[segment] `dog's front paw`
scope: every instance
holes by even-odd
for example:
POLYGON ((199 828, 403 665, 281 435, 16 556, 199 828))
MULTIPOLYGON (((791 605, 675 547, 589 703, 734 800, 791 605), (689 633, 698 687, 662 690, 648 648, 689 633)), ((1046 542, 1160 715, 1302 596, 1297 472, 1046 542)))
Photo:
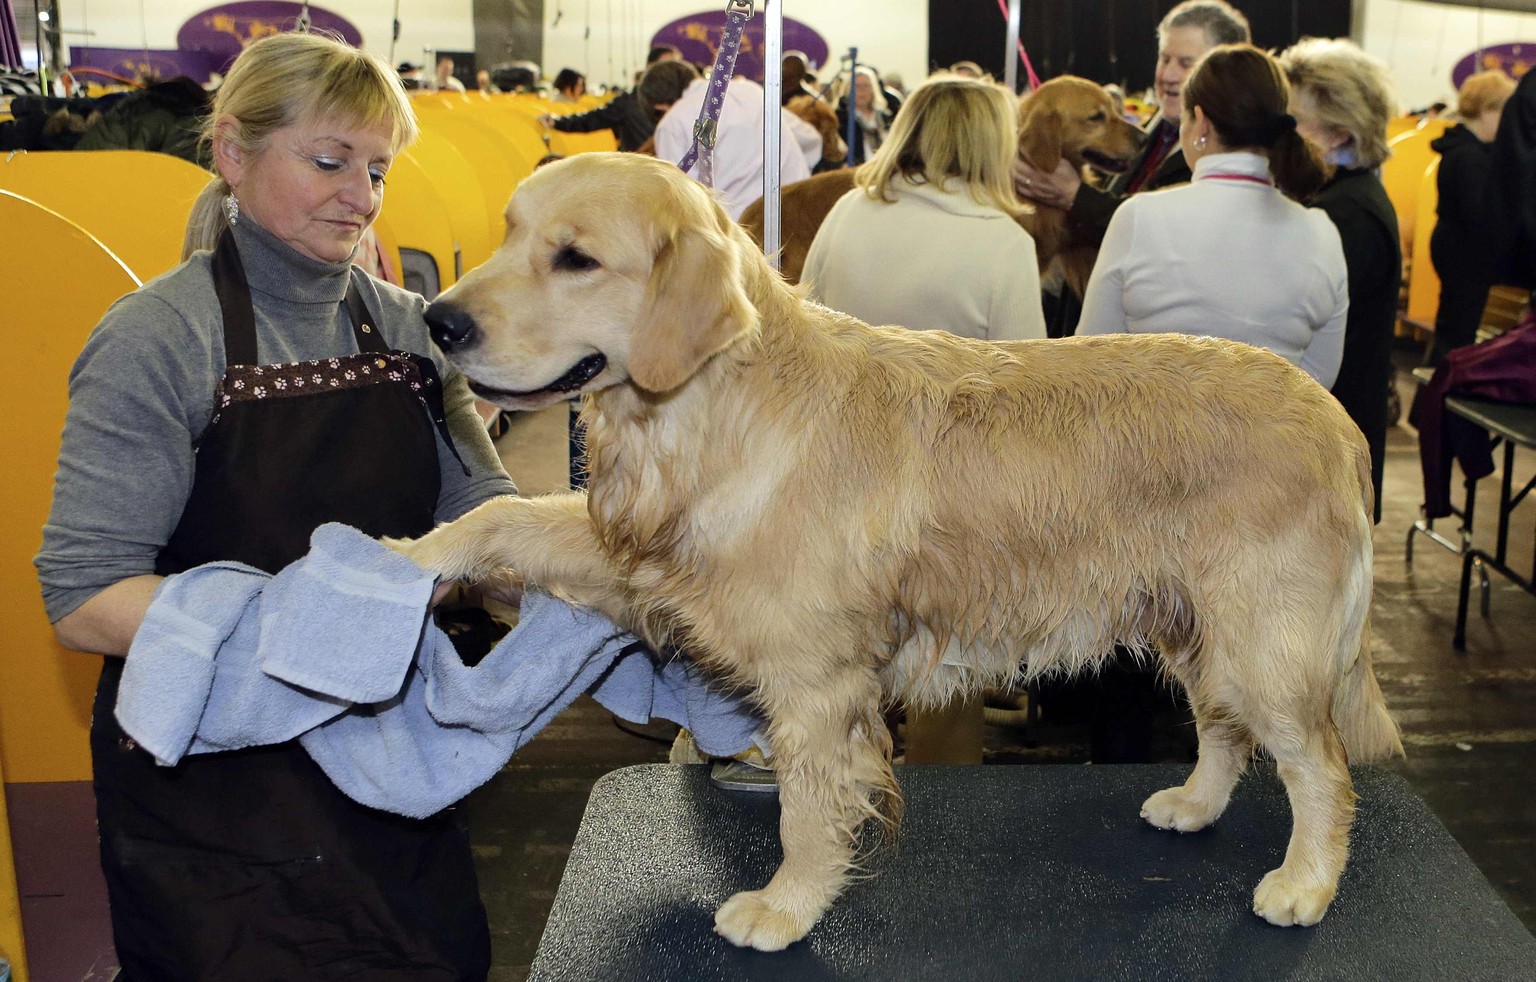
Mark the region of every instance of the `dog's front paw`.
POLYGON ((715 931, 737 946, 754 948, 763 951, 778 951, 803 938, 814 922, 814 918, 809 922, 770 905, 764 898, 765 891, 744 891, 731 896, 718 910, 715 917, 715 931))
POLYGON ((455 567, 460 564, 442 548, 442 538, 434 532, 415 539, 381 537, 379 541, 385 546, 411 560, 424 571, 435 574, 445 579, 457 579, 466 577, 464 571, 455 567))
POLYGON ((1217 818, 1220 811, 1194 798, 1182 786, 1162 790, 1152 795, 1142 804, 1140 816, 1156 828, 1185 832, 1192 832, 1205 828, 1217 818))
POLYGON ((1268 872, 1254 892, 1254 912, 1270 923, 1279 926, 1313 926, 1322 919, 1337 890, 1336 883, 1319 884, 1303 882, 1283 867, 1268 872))

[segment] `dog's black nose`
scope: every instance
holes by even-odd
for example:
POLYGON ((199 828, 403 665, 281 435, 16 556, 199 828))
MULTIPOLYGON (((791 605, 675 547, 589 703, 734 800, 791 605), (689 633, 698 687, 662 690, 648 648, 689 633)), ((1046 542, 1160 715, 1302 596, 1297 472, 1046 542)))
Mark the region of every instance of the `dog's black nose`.
POLYGON ((464 346, 472 340, 477 330, 473 316, 462 308, 443 302, 433 302, 427 309, 424 315, 432 339, 445 352, 464 346))

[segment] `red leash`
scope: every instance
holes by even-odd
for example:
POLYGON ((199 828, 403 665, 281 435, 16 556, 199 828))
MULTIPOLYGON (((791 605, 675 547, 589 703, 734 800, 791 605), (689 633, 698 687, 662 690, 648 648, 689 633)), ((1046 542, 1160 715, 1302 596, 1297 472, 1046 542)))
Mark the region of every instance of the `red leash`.
MULTIPOLYGON (((1031 91, 1038 88, 1041 82, 1034 69, 1021 38, 1017 42, 1019 54, 1025 67, 1031 91)), ((1008 10, 1006 0, 998 0, 999 7, 1006 23, 1008 16, 1008 10)))

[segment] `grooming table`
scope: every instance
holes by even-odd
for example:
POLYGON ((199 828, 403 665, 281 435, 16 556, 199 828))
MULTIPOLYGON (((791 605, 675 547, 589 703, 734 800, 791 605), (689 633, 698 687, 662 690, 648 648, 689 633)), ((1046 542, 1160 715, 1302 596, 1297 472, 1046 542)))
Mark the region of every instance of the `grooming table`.
POLYGON ((804 940, 777 954, 738 949, 713 933, 713 909, 736 890, 762 887, 780 860, 776 795, 721 791, 709 785, 706 766, 647 765, 612 771, 595 786, 531 971, 532 980, 778 980, 1181 980, 1536 980, 1536 942, 1404 780, 1380 767, 1353 770, 1359 801, 1350 863, 1328 916, 1315 928, 1276 928, 1251 914, 1251 894, 1262 875, 1281 861, 1291 825, 1287 800, 1272 767, 1259 765, 1243 778, 1225 815, 1208 830, 1185 835, 1153 829, 1137 816, 1141 802, 1154 791, 1183 782, 1190 768, 1181 765, 1061 766, 913 766, 896 768, 908 809, 897 853, 877 864, 878 876, 853 884, 804 940))

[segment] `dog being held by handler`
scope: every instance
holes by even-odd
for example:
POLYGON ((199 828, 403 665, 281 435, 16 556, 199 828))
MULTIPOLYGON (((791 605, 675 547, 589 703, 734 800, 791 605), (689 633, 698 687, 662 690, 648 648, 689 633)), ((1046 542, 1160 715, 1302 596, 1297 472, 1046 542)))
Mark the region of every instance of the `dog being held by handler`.
MULTIPOLYGON (((1039 168, 1053 170, 1064 159, 1079 169, 1092 168, 1116 174, 1125 170, 1147 137, 1123 118, 1111 94, 1092 81, 1072 75, 1059 75, 1018 102, 1018 155, 1039 168)), ((780 193, 780 229, 783 243, 779 253, 779 270, 790 283, 798 283, 812 242, 834 203, 854 188, 854 169, 844 168, 785 185, 780 193)), ((1017 220, 1035 240, 1035 256, 1040 263, 1040 279, 1044 282, 1057 262, 1061 277, 1081 297, 1099 249, 1072 243, 1064 210, 1036 203, 1017 220)), ((743 211, 739 221, 760 247, 763 240, 763 204, 760 198, 743 211)))
MULTIPOLYGON (((1146 135, 1123 118, 1112 96, 1100 85, 1074 76, 1060 76, 1048 82, 1021 100, 1019 108, 1019 156, 1038 168, 1053 170, 1063 158, 1082 170, 1089 167, 1112 173, 1124 170, 1143 144, 1146 135)), ((787 185, 781 191, 781 237, 780 270, 788 282, 798 284, 811 243, 825 218, 839 198, 854 188, 855 169, 838 169, 787 185)), ((1035 240, 1040 275, 1045 281, 1056 261, 1067 285, 1081 296, 1098 250, 1071 243, 1063 210, 1036 204, 1017 219, 1035 240)), ((760 246, 763 240, 763 205, 760 199, 745 209, 739 221, 760 246)))
POLYGON ((469 580, 511 566, 529 582, 600 610, 656 645, 671 644, 750 693, 765 715, 780 791, 783 863, 766 886, 730 897, 716 913, 716 930, 735 944, 776 951, 804 936, 847 884, 866 821, 896 825, 902 810, 881 703, 893 698, 935 707, 960 692, 1097 666, 1118 641, 1152 652, 1188 692, 1198 721, 1199 759, 1187 783, 1152 794, 1140 812, 1155 827, 1192 832, 1219 817, 1255 746, 1274 757, 1294 814, 1285 860, 1257 885, 1253 910, 1274 924, 1314 924, 1325 914, 1345 864, 1354 797, 1347 765, 1402 751, 1373 673, 1366 639, 1372 564, 1369 457, 1360 433, 1327 391, 1277 355, 1239 343, 1170 335, 985 343, 938 332, 874 327, 801 299, 704 189, 667 163, 631 155, 591 154, 554 163, 527 178, 508 205, 506 243, 428 308, 433 333, 480 397, 517 411, 583 394, 591 461, 590 492, 495 500, 415 541, 390 543, 428 570, 469 580))

